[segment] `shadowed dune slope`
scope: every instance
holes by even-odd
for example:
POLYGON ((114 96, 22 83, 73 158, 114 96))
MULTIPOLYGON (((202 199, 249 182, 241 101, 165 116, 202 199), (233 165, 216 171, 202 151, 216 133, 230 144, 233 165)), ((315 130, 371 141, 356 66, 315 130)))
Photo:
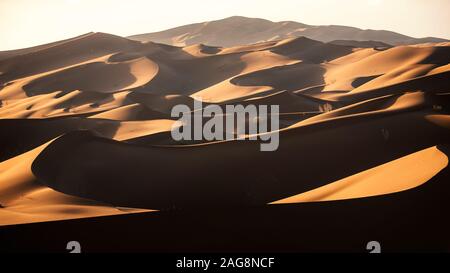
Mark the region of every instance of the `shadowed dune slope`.
POLYGON ((116 208, 110 205, 61 193, 44 186, 37 181, 31 170, 31 165, 36 157, 50 142, 14 158, 0 163, 0 203, 2 207, 0 210, 0 225, 9 225, 25 223, 50 221, 79 218, 92 217, 130 213, 143 212, 147 210, 142 210, 122 208, 116 208))

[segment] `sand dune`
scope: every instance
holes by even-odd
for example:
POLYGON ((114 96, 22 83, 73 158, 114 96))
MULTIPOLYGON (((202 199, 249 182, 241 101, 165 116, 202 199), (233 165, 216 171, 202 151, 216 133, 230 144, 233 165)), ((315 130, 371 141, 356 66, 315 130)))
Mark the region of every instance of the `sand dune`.
POLYGON ((0 77, 0 82, 6 82, 13 79, 16 79, 35 74, 53 70, 57 68, 84 62, 96 58, 118 51, 125 48, 132 48, 141 44, 116 36, 100 33, 89 33, 57 44, 52 46, 46 47, 36 51, 32 51, 26 54, 22 54, 5 60, 0 64, 0 69, 3 73, 0 77))
POLYGON ((128 38, 139 41, 151 41, 178 46, 188 46, 201 43, 214 46, 220 46, 229 47, 239 45, 256 43, 262 41, 279 40, 294 37, 304 36, 316 40, 326 42, 332 42, 336 40, 377 41, 392 45, 446 42, 447 40, 433 37, 419 38, 414 38, 394 32, 382 30, 365 30, 352 27, 335 25, 321 26, 313 26, 291 21, 273 22, 267 20, 256 18, 250 18, 239 16, 234 16, 227 18, 214 21, 192 24, 153 33, 142 34, 131 36, 128 38))
POLYGON ((113 110, 103 111, 100 113, 89 116, 89 118, 93 118, 113 120, 123 121, 144 120, 150 120, 160 118, 166 116, 162 113, 148 108, 138 103, 134 103, 136 104, 131 104, 124 106, 111 109, 113 110))
POLYGON ((351 55, 330 62, 327 73, 325 77, 328 84, 325 90, 342 90, 346 91, 351 90, 355 92, 358 91, 373 89, 402 82, 423 76, 429 75, 429 73, 438 67, 448 64, 449 47, 430 47, 420 48, 410 47, 397 47, 390 49, 381 51, 371 50, 363 50, 374 54, 367 55, 357 52, 351 55), (355 81, 366 77, 367 81, 361 81, 358 85, 355 81))
POLYGON ((21 155, 0 163, 0 203, 2 208, 0 211, 0 225, 7 225, 36 222, 50 221, 79 218, 92 217, 130 213, 145 212, 146 210, 119 208, 98 202, 64 194, 53 190, 40 184, 31 171, 31 165, 36 157, 50 142, 21 155))
POLYGON ((391 47, 393 46, 386 43, 385 43, 377 41, 364 41, 346 40, 337 40, 329 42, 331 44, 349 46, 357 48, 367 48, 382 49, 386 49, 391 47))
POLYGON ((389 194, 417 187, 428 181, 448 165, 448 159, 447 155, 438 150, 437 147, 432 147, 379 166, 351 176, 319 188, 298 195, 270 203, 273 204, 283 204, 309 202, 331 201, 365 197, 380 195, 389 194))
POLYGON ((253 29, 225 37, 221 32, 243 23, 254 25, 253 19, 233 18, 228 20, 188 26, 153 35, 156 40, 181 47, 148 42, 143 43, 103 33, 91 33, 63 41, 27 49, 0 53, 0 160, 0 225, 6 225, 138 212, 143 210, 124 207, 164 210, 192 208, 198 209, 266 207, 268 203, 284 204, 354 199, 376 196, 396 199, 396 193, 420 188, 430 180, 440 178, 439 174, 448 164, 448 152, 439 148, 450 140, 449 94, 450 48, 447 43, 391 46, 411 39, 392 33, 364 31, 333 26, 314 28, 292 22, 257 21, 262 30, 256 33, 253 29), (280 147, 276 152, 262 153, 259 149, 260 142, 231 141, 191 141, 175 142, 169 135, 176 118, 171 117, 171 109, 180 103, 192 107, 200 98, 204 104, 280 105, 280 130, 268 134, 280 133, 280 147), (310 36, 323 38, 317 41, 310 36))
POLYGON ((46 92, 57 91, 70 92, 75 90, 105 93, 112 93, 141 86, 147 83, 157 74, 158 66, 146 58, 142 58, 121 63, 93 62, 51 73, 32 81, 23 87, 26 92, 31 95, 39 94, 44 90, 46 92), (66 80, 62 82, 57 80, 62 78, 66 80))

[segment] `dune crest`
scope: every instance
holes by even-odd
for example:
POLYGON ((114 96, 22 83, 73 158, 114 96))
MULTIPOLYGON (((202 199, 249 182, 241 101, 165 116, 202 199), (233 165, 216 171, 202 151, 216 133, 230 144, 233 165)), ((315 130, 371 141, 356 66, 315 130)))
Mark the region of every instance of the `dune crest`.
POLYGON ((303 193, 277 201, 271 202, 272 205, 279 204, 286 204, 312 202, 333 201, 376 196, 395 193, 415 188, 420 186, 425 183, 447 166, 449 161, 447 155, 443 153, 436 147, 432 147, 401 158, 379 166, 326 185, 322 187, 303 193))

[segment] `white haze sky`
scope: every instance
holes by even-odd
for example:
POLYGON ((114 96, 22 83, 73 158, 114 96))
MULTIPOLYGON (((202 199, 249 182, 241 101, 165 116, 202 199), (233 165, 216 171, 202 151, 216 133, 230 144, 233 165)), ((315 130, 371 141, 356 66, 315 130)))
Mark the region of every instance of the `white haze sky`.
POLYGON ((345 25, 368 29, 385 29, 416 37, 433 36, 450 39, 450 0, 227 0, 221 1, 207 0, 165 0, 161 1, 147 0, 0 0, 0 50, 23 48, 68 38, 92 31, 109 33, 124 36, 152 32, 187 24, 220 19, 235 15, 263 18, 275 21, 291 20, 314 25, 345 25))

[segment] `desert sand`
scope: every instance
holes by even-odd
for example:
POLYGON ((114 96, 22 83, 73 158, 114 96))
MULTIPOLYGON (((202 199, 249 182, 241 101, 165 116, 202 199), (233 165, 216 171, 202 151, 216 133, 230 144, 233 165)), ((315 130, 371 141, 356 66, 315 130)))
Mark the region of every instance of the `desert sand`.
MULTIPOLYGON (((215 46, 199 43, 179 46, 137 41, 103 33, 89 33, 78 37, 37 47, 0 53, 0 139, 1 143, 0 184, 0 226, 37 222, 174 209, 235 208, 285 206, 314 202, 332 201, 345 203, 355 199, 378 198, 395 198, 397 193, 419 189, 439 174, 448 171, 448 149, 444 149, 450 140, 450 47, 448 43, 428 43, 394 46, 380 42, 343 41, 336 39, 328 43, 303 37, 277 37, 253 44, 255 37, 250 37, 239 45, 215 46), (175 121, 170 115, 172 107, 178 104, 192 105, 196 100, 223 105, 230 104, 280 105, 280 147, 276 152, 260 153, 258 142, 224 141, 176 143, 171 139, 170 130, 175 121)), ((182 37, 170 43, 181 45, 182 37)), ((294 23, 280 24, 286 28, 294 23)))

